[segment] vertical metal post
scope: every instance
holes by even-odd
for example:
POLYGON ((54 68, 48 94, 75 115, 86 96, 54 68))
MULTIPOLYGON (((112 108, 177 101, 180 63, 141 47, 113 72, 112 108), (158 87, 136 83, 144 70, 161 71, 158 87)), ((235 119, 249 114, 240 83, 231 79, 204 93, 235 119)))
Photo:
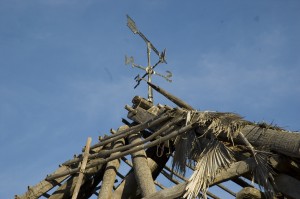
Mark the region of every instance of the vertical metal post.
MULTIPOLYGON (((147 42, 147 56, 148 64, 146 70, 146 71, 148 74, 148 82, 152 82, 152 76, 153 70, 151 64, 151 55, 150 57, 151 51, 151 46, 150 42, 147 42)), ((153 92, 152 87, 148 85, 148 101, 153 102, 153 92)))

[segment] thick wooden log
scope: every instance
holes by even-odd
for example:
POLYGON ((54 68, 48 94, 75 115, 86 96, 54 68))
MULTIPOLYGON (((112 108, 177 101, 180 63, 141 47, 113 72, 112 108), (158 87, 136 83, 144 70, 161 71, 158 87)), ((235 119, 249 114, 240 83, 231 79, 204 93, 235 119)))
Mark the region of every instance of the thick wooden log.
POLYGON ((140 107, 146 110, 150 109, 153 105, 154 104, 150 102, 144 98, 143 98, 139 96, 135 96, 132 100, 133 105, 134 103, 134 108, 139 107, 140 107))
MULTIPOLYGON (((112 198, 115 199, 123 199, 132 198, 136 197, 138 188, 137 184, 133 170, 131 170, 114 192, 112 198)), ((146 152, 147 156, 148 165, 151 170, 152 174, 152 178, 155 179, 157 178, 164 166, 167 162, 169 158, 170 157, 166 154, 169 152, 165 151, 162 155, 163 156, 157 156, 157 150, 156 146, 154 147, 149 148, 146 152)))
MULTIPOLYGON (((290 157, 300 158, 300 133, 290 132, 268 128, 264 128, 254 125, 247 125, 241 129, 241 132, 251 145, 255 147, 262 147, 280 154, 283 154, 290 157)), ((218 138, 222 140, 228 141, 228 138, 226 132, 220 134, 218 138)), ((244 144, 239 135, 232 140, 236 143, 244 144)), ((199 127, 196 131, 201 135, 207 129, 203 129, 203 127, 199 127)))
MULTIPOLYGON (((123 157, 121 158, 128 166, 133 167, 133 165, 131 161, 127 159, 125 158, 127 157, 123 157)), ((156 181, 154 181, 154 184, 160 188, 163 189, 167 188, 165 187, 160 183, 156 181)), ((123 179, 126 177, 121 178, 123 179)))
MULTIPOLYGON (((118 159, 116 159, 107 163, 105 171, 102 182, 101 188, 99 192, 98 199, 110 199, 112 194, 113 188, 117 173, 118 170, 120 165, 120 160, 118 159)), ((125 144, 125 140, 123 139, 121 139, 114 143, 113 148, 117 148, 122 146, 125 144)), ((115 152, 111 154, 114 155, 121 153, 119 152, 115 152)), ((123 130, 125 129, 121 127, 118 130, 118 131, 123 130)))
POLYGON ((237 193, 236 198, 237 199, 265 199, 264 194, 262 193, 257 189, 250 187, 246 187, 242 189, 242 190, 237 193))
MULTIPOLYGON (((156 190, 152 176, 152 173, 148 165, 146 153, 145 153, 144 149, 142 149, 131 154, 133 165, 136 180, 141 192, 142 196, 144 197, 151 194, 156 192, 156 190)), ((139 134, 131 134, 128 138, 129 142, 133 144, 138 143, 142 141, 139 134)))
POLYGON ((221 183, 236 177, 241 176, 252 171, 256 164, 254 159, 252 158, 248 158, 248 159, 234 163, 228 168, 224 170, 221 170, 220 173, 217 174, 213 182, 210 186, 212 186, 216 184, 221 183))
MULTIPOLYGON (((210 186, 216 185, 217 184, 245 174, 251 171, 252 171, 253 167, 255 163, 254 159, 250 158, 244 161, 240 161, 233 164, 227 169, 221 170, 217 175, 214 181, 210 186)), ((176 185, 168 189, 165 189, 155 193, 147 197, 144 198, 147 199, 158 199, 162 198, 166 199, 170 199, 179 197, 183 195, 185 191, 185 188, 188 182, 185 182, 178 185, 176 185)))
POLYGON ((295 199, 299 199, 300 197, 300 181, 290 176, 283 174, 279 174, 279 175, 275 177, 275 179, 276 189, 282 193, 289 198, 295 199))
MULTIPOLYGON (((163 170, 161 172, 162 176, 163 175, 169 180, 173 183, 176 184, 180 184, 180 182, 174 178, 173 179, 172 175, 163 170)), ((208 191, 207 190, 207 195, 214 199, 221 199, 212 193, 208 191)), ((176 177, 177 176, 180 178, 184 180, 185 183, 186 181, 188 180, 181 177, 180 177, 179 176, 177 173, 176 177)))
MULTIPOLYGON (((34 186, 30 187, 29 186, 29 190, 24 194, 19 196, 16 196, 17 199, 36 199, 40 197, 45 193, 46 193, 56 186, 58 185, 67 178, 70 176, 63 176, 59 178, 56 178, 58 179, 47 181, 49 180, 43 180, 34 186)), ((66 166, 60 166, 56 171, 51 174, 52 175, 66 171, 70 168, 66 166)))
POLYGON ((241 131, 252 145, 254 146, 258 146, 266 148, 268 148, 273 151, 292 157, 300 158, 300 133, 295 133, 279 130, 264 128, 263 128, 256 126, 251 125, 247 125, 241 131))
POLYGON ((85 151, 83 156, 83 160, 81 164, 80 171, 76 185, 73 192, 72 199, 77 199, 78 194, 81 186, 84 175, 85 170, 88 159, 89 152, 90 148, 90 146, 92 139, 91 137, 88 137, 85 148, 85 151))

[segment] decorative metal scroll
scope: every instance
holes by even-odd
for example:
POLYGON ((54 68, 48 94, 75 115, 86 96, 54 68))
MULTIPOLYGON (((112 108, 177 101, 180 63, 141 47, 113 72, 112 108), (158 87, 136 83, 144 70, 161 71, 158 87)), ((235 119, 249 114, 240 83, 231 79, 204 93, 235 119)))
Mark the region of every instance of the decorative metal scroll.
MULTIPOLYGON (((134 21, 127 15, 127 25, 134 34, 138 34, 145 42, 147 46, 147 58, 148 62, 146 67, 134 63, 134 59, 131 55, 130 57, 125 56, 125 64, 128 65, 130 64, 133 67, 138 68, 145 71, 145 73, 142 77, 139 75, 136 76, 135 79, 137 83, 134 88, 136 88, 145 77, 148 76, 148 82, 152 82, 152 75, 157 75, 164 78, 165 79, 169 82, 172 82, 171 77, 172 77, 172 73, 170 71, 166 71, 166 74, 162 74, 155 71, 155 67, 162 63, 167 63, 166 60, 166 49, 165 49, 161 52, 158 51, 154 46, 146 37, 143 33, 139 31, 134 21), (151 62, 151 50, 155 52, 155 53, 159 58, 159 59, 152 67, 151 62)), ((153 92, 152 88, 148 85, 148 101, 153 102, 153 92)))

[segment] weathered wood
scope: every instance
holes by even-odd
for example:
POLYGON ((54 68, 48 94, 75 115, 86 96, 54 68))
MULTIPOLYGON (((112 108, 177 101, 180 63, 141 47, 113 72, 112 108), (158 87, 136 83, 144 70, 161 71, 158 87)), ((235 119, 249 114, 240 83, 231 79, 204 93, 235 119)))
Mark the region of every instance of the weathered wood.
MULTIPOLYGON (((135 152, 140 150, 149 148, 157 145, 171 139, 188 131, 193 128, 195 124, 190 124, 186 126, 185 126, 178 130, 176 130, 165 136, 157 139, 144 145, 140 145, 134 148, 120 153, 115 155, 110 156, 110 157, 105 159, 99 158, 99 160, 96 160, 87 165, 86 168, 91 168, 99 165, 104 164, 115 159, 118 159, 126 155, 128 155, 135 152)), ((49 180, 55 179, 65 175, 77 173, 80 169, 81 168, 74 168, 76 169, 71 169, 65 172, 64 172, 49 176, 46 178, 49 180)))
POLYGON ((139 107, 140 107, 146 110, 150 109, 153 105, 153 103, 147 100, 146 99, 139 96, 135 96, 132 100, 133 105, 134 103, 134 108, 139 107))
MULTIPOLYGON (((123 199, 132 198, 136 197, 138 188, 133 170, 131 170, 127 175, 122 182, 117 188, 113 194, 112 198, 115 199, 123 199)), ((156 146, 154 147, 149 148, 146 152, 147 156, 148 165, 152 173, 152 178, 155 179, 157 178, 164 166, 167 162, 169 158, 169 157, 166 150, 162 155, 163 156, 157 156, 157 150, 156 146)), ((126 159, 125 160, 127 163, 126 159)))
POLYGON ((237 199, 263 199, 265 198, 263 193, 262 193, 257 189, 250 187, 246 187, 244 188, 240 191, 237 193, 236 198, 237 199))
POLYGON ((290 176, 283 174, 279 174, 279 175, 275 177, 275 181, 276 189, 282 193, 286 196, 293 199, 299 199, 300 197, 300 181, 290 176))
POLYGON ((83 156, 83 160, 81 164, 80 171, 76 185, 73 192, 72 199, 77 199, 78 194, 81 186, 85 170, 88 159, 89 152, 90 148, 90 146, 92 139, 91 137, 88 137, 85 148, 85 151, 83 156))
MULTIPOLYGON (((113 188, 117 173, 118 170, 120 165, 120 161, 119 159, 115 159, 115 160, 108 162, 106 167, 102 182, 101 188, 99 192, 98 199, 110 199, 111 197, 113 188)), ((124 139, 121 139, 114 143, 113 148, 117 148, 123 146, 125 143, 124 139)), ((121 127, 120 127, 117 132, 125 129, 121 127)), ((114 155, 121 153, 119 152, 115 152, 111 154, 114 155)))
MULTIPOLYGON (((137 107, 131 111, 128 112, 127 117, 132 120, 138 123, 144 123, 146 121, 150 120, 150 119, 155 117, 156 115, 140 107, 137 107)), ((153 126, 154 130, 156 127, 157 126, 153 126)), ((163 111, 162 109, 161 111, 163 111)), ((149 126, 148 128, 150 128, 149 126)))
MULTIPOLYGON (((38 198, 44 194, 45 193, 49 191, 53 188, 58 185, 67 178, 70 176, 63 176, 59 178, 56 178, 58 179, 47 181, 49 180, 43 180, 34 186, 28 188, 30 189, 24 194, 19 196, 16 196, 16 198, 21 199, 34 199, 38 198)), ((56 171, 51 174, 52 175, 66 171, 70 168, 66 166, 60 166, 56 171)))
POLYGON ((270 150, 278 152, 278 153, 287 155, 287 156, 300 158, 300 133, 295 133, 279 130, 263 128, 256 126, 251 125, 247 125, 241 131, 252 145, 254 146, 258 146, 266 148, 269 148, 270 150))
POLYGON ((155 90, 160 93, 168 99, 174 103, 178 106, 182 108, 184 108, 190 110, 194 110, 194 108, 182 100, 168 92, 158 86, 154 85, 153 83, 147 82, 148 86, 149 85, 155 90))
POLYGON ((78 195, 78 198, 81 199, 86 199, 90 198, 92 194, 98 195, 98 193, 96 191, 98 190, 97 185, 102 181, 104 173, 106 167, 104 167, 101 169, 94 175, 85 181, 85 182, 82 186, 78 195))
POLYGON ((154 117, 149 120, 144 122, 144 123, 137 125, 123 131, 121 131, 117 133, 102 139, 102 141, 92 146, 91 149, 101 146, 103 146, 117 140, 124 138, 133 133, 136 133, 141 131, 147 128, 152 128, 150 127, 155 126, 163 122, 169 118, 170 117, 166 114, 162 114, 154 117))
POLYGON ((184 192, 185 192, 185 188, 187 184, 187 182, 183 183, 181 183, 170 188, 164 189, 153 194, 147 197, 142 198, 144 199, 172 199, 181 197, 184 192))
MULTIPOLYGON (((133 165, 131 161, 127 159, 125 158, 127 157, 123 157, 121 158, 123 162, 125 162, 128 166, 133 167, 133 165)), ((156 181, 154 181, 154 184, 158 186, 159 188, 163 189, 167 188, 164 186, 160 183, 156 181)), ((126 177, 121 178, 123 179, 126 177)))
MULTIPOLYGON (((212 186, 217 184, 242 175, 251 171, 252 170, 255 163, 254 159, 250 158, 249 159, 232 164, 228 169, 221 170, 216 176, 216 177, 213 182, 210 186, 212 186)), ((153 194, 147 197, 144 198, 146 199, 161 199, 159 198, 169 199, 179 197, 185 192, 185 188, 188 182, 185 182, 178 185, 176 185, 168 189, 162 190, 153 194)))
POLYGON ((234 163, 228 168, 220 171, 216 176, 213 182, 210 186, 229 180, 238 176, 241 176, 252 171, 256 164, 255 165, 255 160, 252 158, 248 158, 248 159, 234 163))
MULTIPOLYGON (((77 182, 78 178, 78 174, 75 174, 65 182, 53 193, 49 199, 65 199, 70 198, 73 192, 77 182)), ((89 179, 92 175, 93 176, 99 172, 101 172, 101 170, 105 168, 104 165, 98 165, 95 167, 87 169, 83 178, 82 183, 86 183, 84 182, 89 179)), ((91 160, 91 162, 96 161, 97 161, 97 159, 95 160, 91 160)))
MULTIPOLYGON (((247 125, 241 129, 241 132, 249 142, 249 143, 255 147, 264 147, 265 150, 269 150, 274 151, 277 153, 286 155, 290 157, 300 158, 300 133, 289 132, 285 131, 272 129, 268 128, 264 128, 254 125, 247 125)), ((228 141, 228 137, 226 132, 219 134, 218 138, 222 140, 228 141)), ((243 143, 239 135, 232 140, 236 143, 243 143)), ((196 129, 197 133, 201 134, 206 130, 202 127, 198 127, 200 128, 196 129)))
MULTIPOLYGON (((131 154, 133 165, 136 180, 141 192, 142 196, 144 197, 151 194, 156 192, 156 190, 152 176, 152 173, 148 165, 146 153, 145 153, 144 149, 142 149, 131 154)), ((142 141, 139 134, 131 134, 128 138, 129 142, 133 144, 138 143, 142 141)))
POLYGON ((283 173, 292 176, 297 179, 300 180, 300 164, 288 157, 287 156, 277 155, 278 156, 274 156, 269 159, 270 164, 274 169, 277 173, 283 173))
MULTIPOLYGON (((180 184, 180 182, 174 178, 173 177, 172 175, 163 170, 161 172, 162 176, 163 175, 169 180, 175 184, 180 184)), ((221 199, 212 193, 208 191, 207 190, 207 195, 214 199, 221 199)), ((181 175, 176 174, 178 175, 175 176, 177 176, 182 179, 185 183, 187 181, 188 180, 182 177, 182 176, 180 177, 179 176, 181 175)))

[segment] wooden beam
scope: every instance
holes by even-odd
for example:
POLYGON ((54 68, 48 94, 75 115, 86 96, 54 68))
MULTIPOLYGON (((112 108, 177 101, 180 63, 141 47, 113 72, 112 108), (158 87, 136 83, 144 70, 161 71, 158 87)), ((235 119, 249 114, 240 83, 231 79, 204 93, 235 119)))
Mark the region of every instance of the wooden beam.
POLYGON ((92 146, 91 149, 108 144, 112 142, 126 137, 131 134, 139 132, 145 129, 150 128, 153 126, 155 126, 163 122, 169 118, 170 117, 168 114, 162 113, 164 114, 160 114, 138 125, 137 125, 125 130, 102 139, 101 142, 98 143, 92 146))
MULTIPOLYGON (((118 170, 120 165, 120 160, 118 159, 116 159, 107 163, 105 171, 102 182, 101 188, 99 192, 98 199, 110 199, 112 194, 113 188, 118 170)), ((122 146, 125 144, 125 140, 123 139, 121 139, 119 140, 113 144, 113 148, 117 148, 122 146)), ((111 154, 114 155, 121 153, 119 152, 115 152, 111 154)), ((117 132, 124 129, 121 127, 120 127, 117 132)))
MULTIPOLYGON (((121 158, 128 166, 133 167, 133 165, 131 161, 127 159, 125 158, 127 157, 123 157, 121 158)), ((167 188, 164 186, 160 183, 156 181, 154 181, 154 184, 158 186, 159 188, 163 189, 167 188)), ((122 179, 126 178, 124 176, 123 175, 122 179)))
POLYGON ((190 110, 194 110, 194 108, 182 100, 168 92, 158 86, 154 85, 153 83, 147 82, 148 84, 149 85, 155 90, 161 94, 174 103, 178 106, 182 108, 184 108, 190 110))
MULTIPOLYGON (((75 174, 65 182, 53 193, 49 199, 59 199, 70 198, 73 192, 76 185, 76 183, 78 179, 78 174, 75 174)), ((99 165, 95 167, 87 169, 82 181, 84 184, 86 180, 87 180, 92 176, 93 176, 105 168, 105 164, 103 165, 99 165)), ((91 160, 91 162, 96 161, 98 160, 96 158, 95 160, 91 160)))
POLYGON ((299 190, 300 185, 300 181, 290 176, 283 174, 279 174, 279 175, 275 177, 275 181, 276 189, 282 193, 290 198, 296 199, 300 198, 300 188, 299 190))
POLYGON ((236 198, 237 199, 243 199, 247 198, 256 199, 263 199, 265 198, 263 193, 261 192, 257 189, 250 187, 246 187, 244 188, 240 191, 237 193, 236 198))
MULTIPOLYGON (((131 170, 117 188, 113 194, 112 198, 115 199, 123 199, 132 198, 136 197, 138 191, 137 183, 134 174, 133 170, 131 170)), ((164 166, 167 162, 169 160, 169 156, 167 155, 167 151, 166 151, 161 155, 163 156, 157 156, 157 149, 155 145, 154 147, 148 148, 146 152, 148 158, 147 159, 149 167, 151 170, 153 179, 156 179, 157 177, 160 173, 164 166)))
MULTIPOLYGON (((142 149, 131 154, 133 165, 136 180, 141 192, 142 196, 144 197, 156 192, 156 190, 154 182, 152 177, 152 173, 148 165, 146 153, 145 153, 144 149, 142 149)), ((132 143, 130 144, 138 143, 142 141, 139 134, 132 134, 128 137, 129 143, 132 143)))
POLYGON ((300 158, 300 134, 298 133, 284 131, 267 128, 262 128, 258 126, 250 125, 246 125, 241 131, 252 145, 255 146, 259 146, 267 148, 271 149, 270 150, 278 152, 280 154, 284 154, 290 157, 293 157, 300 158))
POLYGON ((85 148, 85 151, 83 156, 83 160, 81 164, 80 171, 76 185, 74 189, 73 196, 72 194, 72 199, 77 199, 78 194, 81 186, 85 170, 88 159, 89 152, 90 148, 90 146, 92 139, 91 137, 88 137, 85 148))
POLYGON ((135 96, 132 100, 133 105, 134 103, 134 108, 139 107, 140 107, 146 110, 150 109, 153 105, 154 104, 150 102, 146 99, 139 96, 135 96))
MULTIPOLYGON (((244 174, 250 172, 255 164, 255 163, 254 159, 250 158, 249 159, 242 161, 237 162, 232 164, 228 169, 221 170, 217 175, 214 181, 210 186, 216 185, 217 184, 228 180, 244 174)), ((170 199, 182 196, 183 193, 184 195, 185 189, 185 188, 188 182, 185 182, 178 185, 176 185, 168 189, 162 190, 144 198, 145 199, 158 199, 162 198, 166 199, 170 199)))
MULTIPOLYGON (((45 193, 49 191, 70 176, 63 176, 59 178, 56 178, 58 179, 47 181, 49 180, 43 180, 34 186, 30 187, 29 187, 28 191, 24 194, 19 196, 16 196, 16 198, 21 199, 34 199, 38 198, 44 194, 45 193)), ((70 168, 66 166, 60 166, 56 171, 51 174, 52 175, 66 171, 70 168)))

